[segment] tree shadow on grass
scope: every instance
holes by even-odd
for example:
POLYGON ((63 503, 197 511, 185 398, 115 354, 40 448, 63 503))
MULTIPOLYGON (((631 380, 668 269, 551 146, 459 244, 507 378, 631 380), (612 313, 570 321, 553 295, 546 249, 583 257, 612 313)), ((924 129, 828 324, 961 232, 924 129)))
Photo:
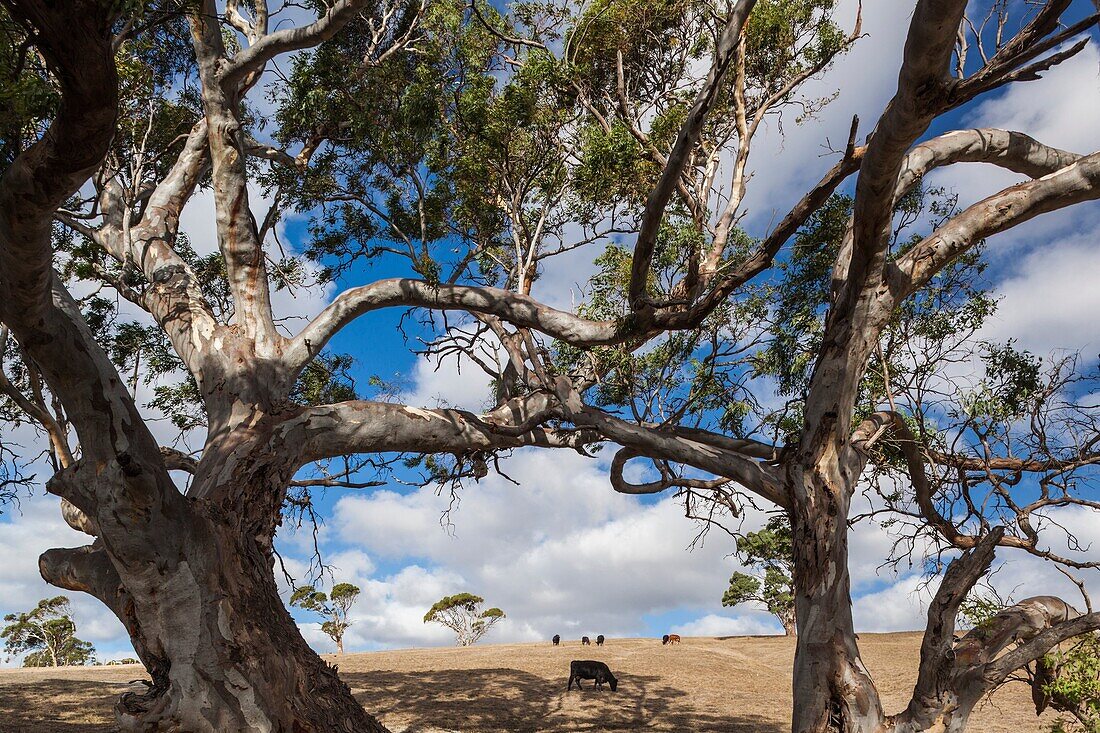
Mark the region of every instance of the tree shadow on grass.
POLYGON ((516 733, 619 730, 692 731, 719 733, 781 733, 785 729, 774 720, 751 714, 718 715, 714 711, 695 709, 683 691, 662 684, 657 676, 620 675, 618 692, 594 690, 590 681, 583 690, 565 691, 566 680, 552 681, 514 668, 413 672, 373 671, 341 674, 361 704, 394 731, 405 733, 427 733, 431 731, 454 731, 462 733, 516 733))
MULTIPOLYGON (((660 677, 621 674, 617 692, 595 690, 590 680, 582 690, 565 691, 566 679, 550 680, 521 670, 499 668, 487 669, 403 672, 383 671, 341 673, 341 677, 351 686, 357 700, 395 732, 408 733, 450 732, 463 733, 547 733, 617 731, 666 731, 712 733, 782 733, 786 728, 772 719, 748 713, 726 715, 696 707, 683 691, 662 683, 660 677)), ((121 693, 132 687, 122 682, 53 679, 31 682, 0 685, 0 733, 98 733, 113 730, 113 706, 121 693)))
POLYGON ((9 733, 98 733, 114 729, 113 706, 122 693, 133 688, 125 682, 51 679, 32 682, 0 685, 0 732, 9 733))

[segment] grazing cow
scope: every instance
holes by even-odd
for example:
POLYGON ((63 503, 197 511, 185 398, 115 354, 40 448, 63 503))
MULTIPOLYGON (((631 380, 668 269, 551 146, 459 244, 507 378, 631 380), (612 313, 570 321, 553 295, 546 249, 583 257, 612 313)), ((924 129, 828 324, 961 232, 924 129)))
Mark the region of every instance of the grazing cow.
POLYGON ((552 641, 554 646, 558 646, 560 643, 560 635, 555 634, 552 639, 552 641))
POLYGON ((669 641, 670 636, 667 634, 662 636, 662 643, 663 645, 667 645, 669 641))
POLYGON ((598 690, 602 688, 603 683, 608 683, 612 692, 617 691, 617 679, 612 673, 606 663, 600 661, 586 660, 581 661, 573 660, 570 665, 570 675, 567 690, 570 690, 575 679, 578 689, 582 689, 580 682, 583 678, 595 680, 594 688, 598 690))
POLYGON ((596 643, 597 646, 601 646, 605 643, 605 638, 602 634, 597 636, 596 643))
POLYGON ((681 643, 681 639, 680 635, 676 634, 670 634, 662 637, 662 644, 668 644, 681 643))
POLYGON ((591 645, 591 642, 588 636, 583 636, 581 641, 582 645, 591 645))

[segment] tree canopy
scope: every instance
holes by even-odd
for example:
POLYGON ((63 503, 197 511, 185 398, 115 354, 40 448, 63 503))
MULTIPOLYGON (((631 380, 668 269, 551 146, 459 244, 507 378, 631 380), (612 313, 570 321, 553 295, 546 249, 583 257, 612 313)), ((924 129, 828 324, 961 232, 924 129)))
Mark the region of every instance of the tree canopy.
POLYGON ((470 593, 460 593, 450 596, 446 596, 432 606, 424 616, 424 623, 439 623, 455 632, 458 646, 470 646, 482 638, 493 626, 506 617, 501 609, 494 607, 482 610, 484 598, 470 593))
POLYGON ((321 626, 321 631, 330 637, 337 646, 338 653, 344 654, 343 637, 351 623, 348 618, 349 613, 361 592, 361 588, 349 583, 338 583, 333 585, 329 594, 317 590, 312 586, 297 587, 290 596, 289 604, 317 613, 325 619, 321 626))
POLYGON ((67 596, 58 596, 48 599, 43 599, 29 612, 4 615, 6 625, 0 633, 0 637, 5 639, 5 654, 24 654, 23 667, 79 666, 95 663, 95 650, 93 645, 76 637, 76 625, 67 596))
POLYGON ((737 539, 737 551, 745 565, 763 571, 763 579, 743 572, 736 572, 730 577, 729 585, 722 598, 722 605, 732 607, 749 602, 762 603, 770 613, 778 618, 788 636, 796 632, 794 600, 792 584, 793 554, 789 521, 784 516, 772 517, 763 529, 745 534, 737 539))
MULTIPOLYGON (((749 216, 748 199, 763 129, 813 121, 835 97, 807 87, 866 39, 860 9, 828 0, 594 0, 590 3, 349 0, 270 8, 265 0, 3 1, 0 5, 0 304, 3 417, 37 437, 63 515, 90 543, 43 553, 39 569, 50 584, 95 596, 123 622, 153 681, 148 694, 124 696, 115 708, 122 729, 384 730, 300 636, 275 583, 276 535, 286 519, 314 519, 316 491, 377 486, 394 479, 457 491, 487 475, 513 449, 610 451, 610 488, 629 495, 674 493, 704 526, 724 528, 752 504, 787 514, 797 639, 792 727, 794 731, 962 731, 977 700, 1064 642, 1100 628, 1100 616, 1048 595, 1023 599, 997 616, 996 635, 977 627, 952 647, 958 608, 998 556, 1021 553, 1079 572, 1099 565, 1076 543, 1051 541, 1065 511, 1095 512, 1099 435, 1095 361, 1071 354, 1051 359, 981 331, 997 305, 984 256, 1009 229, 1100 197, 1100 151, 1064 151, 1015 129, 956 129, 980 101, 1009 88, 1027 90, 1094 40, 1098 16, 1085 0, 1024 3, 911 0, 892 98, 873 122, 853 119, 846 139, 801 166, 817 182, 773 217, 749 216), (913 560, 937 575, 913 697, 903 712, 888 714, 859 652, 850 599, 849 532, 856 521, 881 521, 899 540, 887 561, 913 560), (481 370, 492 391, 482 411, 410 403, 384 378, 356 379, 354 357, 337 349, 355 322, 385 309, 420 355, 481 370), (1013 183, 971 202, 930 184, 937 173, 964 162, 1009 172, 1013 183), (556 262, 581 255, 593 271, 576 294, 553 287, 556 262), (180 228, 201 198, 214 206, 192 240, 180 228), (282 312, 293 294, 325 301, 307 315, 282 312), (285 227, 287 211, 309 222, 304 230, 285 227)), ((31 461, 7 436, 0 443, 0 496, 25 485, 31 461)), ((458 614, 467 638, 504 617, 463 594, 436 615, 458 614)), ((840 94, 861 80, 835 79, 840 94)))

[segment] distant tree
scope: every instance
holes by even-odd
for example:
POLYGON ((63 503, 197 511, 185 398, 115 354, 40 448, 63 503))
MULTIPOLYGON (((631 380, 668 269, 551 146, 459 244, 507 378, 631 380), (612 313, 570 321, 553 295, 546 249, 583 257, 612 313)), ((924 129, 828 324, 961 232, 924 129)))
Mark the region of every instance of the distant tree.
POLYGON ((317 613, 326 619, 321 626, 322 631, 336 643, 339 655, 344 653, 343 642, 344 633, 351 623, 348 619, 348 614, 361 592, 360 587, 347 583, 339 583, 333 587, 330 596, 312 586, 298 587, 291 596, 290 605, 317 613))
POLYGON ((468 646, 474 644, 488 632, 496 623, 505 618, 504 611, 495 607, 482 611, 481 607, 484 602, 482 597, 468 593, 462 593, 445 597, 436 603, 424 616, 424 623, 433 622, 439 623, 455 631, 459 646, 468 646))
POLYGON ((793 561, 790 524, 785 514, 771 518, 761 531, 748 533, 737 540, 737 551, 746 565, 764 573, 762 578, 741 572, 734 573, 730 579, 730 584, 722 599, 723 606, 731 607, 750 602, 762 603, 768 611, 779 619, 787 635, 793 637, 796 633, 796 624, 794 600, 792 585, 792 569, 793 561))
POLYGON ((0 638, 6 639, 5 652, 9 654, 27 653, 22 664, 27 667, 44 667, 93 664, 95 652, 93 645, 76 637, 76 626, 67 596, 58 596, 53 598, 40 600, 35 608, 26 613, 5 615, 4 620, 8 624, 0 634, 0 638))

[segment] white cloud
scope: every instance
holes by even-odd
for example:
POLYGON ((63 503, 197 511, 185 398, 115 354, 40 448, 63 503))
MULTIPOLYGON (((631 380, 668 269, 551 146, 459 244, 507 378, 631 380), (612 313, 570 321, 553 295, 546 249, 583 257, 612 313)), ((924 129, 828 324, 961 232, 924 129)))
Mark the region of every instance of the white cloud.
POLYGON ((879 591, 861 595, 853 606, 853 618, 856 631, 875 632, 922 629, 926 626, 927 603, 934 593, 937 584, 933 583, 930 588, 923 585, 921 575, 913 574, 900 578, 894 583, 879 591))
POLYGON ((1091 43, 1075 56, 1043 74, 1043 80, 1017 83, 1008 87, 1006 93, 989 97, 966 116, 966 123, 975 126, 991 126, 1028 133, 1046 144, 1077 152, 1090 152, 1100 147, 1100 130, 1095 123, 1100 116, 1100 51, 1095 43, 1091 43))
MULTIPOLYGON (((360 598, 349 614, 350 626, 345 636, 345 648, 361 650, 400 647, 454 644, 454 633, 437 624, 424 624, 423 615, 431 605, 463 584, 462 578, 448 570, 429 570, 412 563, 394 574, 376 578, 358 574, 338 572, 335 576, 339 582, 351 582, 361 588, 360 598)), ((303 634, 314 648, 323 651, 333 651, 336 645, 321 631, 319 622, 300 623, 303 634)), ((504 640, 509 627, 507 620, 494 630, 493 639, 504 640)))
POLYGON ((1096 245, 1100 232, 1100 226, 1088 231, 1066 237, 1052 246, 1040 246, 1014 260, 996 291, 1001 297, 997 312, 987 323, 980 334, 982 338, 999 341, 1015 338, 1020 346, 1042 356, 1059 349, 1082 350, 1091 358, 1100 350, 1100 324, 1095 316, 1100 309, 1100 288, 1095 287, 1096 273, 1100 271, 1100 249, 1096 245))
MULTIPOLYGON (((853 116, 859 116, 860 122, 858 137, 859 143, 871 132, 888 101, 896 90, 904 38, 908 28, 908 11, 903 17, 895 3, 862 3, 862 31, 865 35, 822 76, 806 83, 799 92, 807 98, 837 97, 812 118, 798 125, 793 120, 800 110, 796 107, 782 118, 768 117, 754 141, 749 165, 754 174, 748 185, 743 211, 747 211, 748 230, 754 235, 764 235, 814 183, 839 159, 839 155, 829 155, 826 146, 836 150, 844 150, 853 116)), ((857 2, 841 2, 835 19, 842 29, 853 28, 857 2)))
MULTIPOLYGON (((86 594, 66 591, 46 584, 38 572, 38 558, 45 550, 57 547, 73 547, 87 544, 91 538, 70 528, 61 518, 58 497, 39 493, 22 499, 18 507, 5 507, 5 516, 0 523, 0 557, 5 559, 0 565, 0 617, 10 613, 28 612, 40 599, 63 595, 70 598, 79 638, 108 649, 129 648, 128 638, 121 623, 105 606, 86 594)), ((0 666, 18 666, 19 659, 0 656, 0 666)))
POLYGON ((775 617, 761 613, 753 613, 734 617, 725 615, 710 614, 686 623, 672 626, 670 631, 684 636, 701 636, 705 637, 780 634, 784 632, 775 617))
MULTIPOLYGON (((413 385, 410 391, 402 396, 402 400, 410 405, 434 407, 440 406, 464 409, 480 413, 494 402, 491 392, 491 376, 470 358, 451 355, 442 358, 436 353, 417 359, 410 376, 413 385)), ((475 353, 478 359, 491 367, 499 367, 507 358, 493 334, 485 334, 479 337, 475 353)), ((461 337, 473 331, 468 327, 452 327, 447 333, 461 337)))
MULTIPOLYGON (((403 494, 384 490, 365 497, 348 497, 337 502, 332 523, 342 545, 360 548, 373 558, 416 563, 422 584, 430 581, 434 589, 412 601, 399 586, 400 574, 383 580, 360 602, 361 613, 389 617, 360 627, 358 639, 370 645, 382 643, 381 637, 368 638, 366 630, 397 629, 407 639, 428 606, 444 594, 465 591, 477 593, 509 614, 509 622, 492 633, 497 640, 529 640, 553 635, 638 634, 646 615, 684 609, 720 610, 720 598, 730 574, 741 566, 729 555, 733 541, 715 534, 695 552, 686 550, 698 528, 684 517, 681 506, 669 497, 653 504, 615 493, 607 482, 606 464, 569 453, 521 451, 503 463, 503 470, 521 483, 518 487, 495 475, 463 489, 450 534, 439 523, 449 501, 428 487, 403 494)), ((416 638, 431 643, 422 628, 416 638)), ((762 517, 754 514, 749 523, 762 524, 762 517)))

